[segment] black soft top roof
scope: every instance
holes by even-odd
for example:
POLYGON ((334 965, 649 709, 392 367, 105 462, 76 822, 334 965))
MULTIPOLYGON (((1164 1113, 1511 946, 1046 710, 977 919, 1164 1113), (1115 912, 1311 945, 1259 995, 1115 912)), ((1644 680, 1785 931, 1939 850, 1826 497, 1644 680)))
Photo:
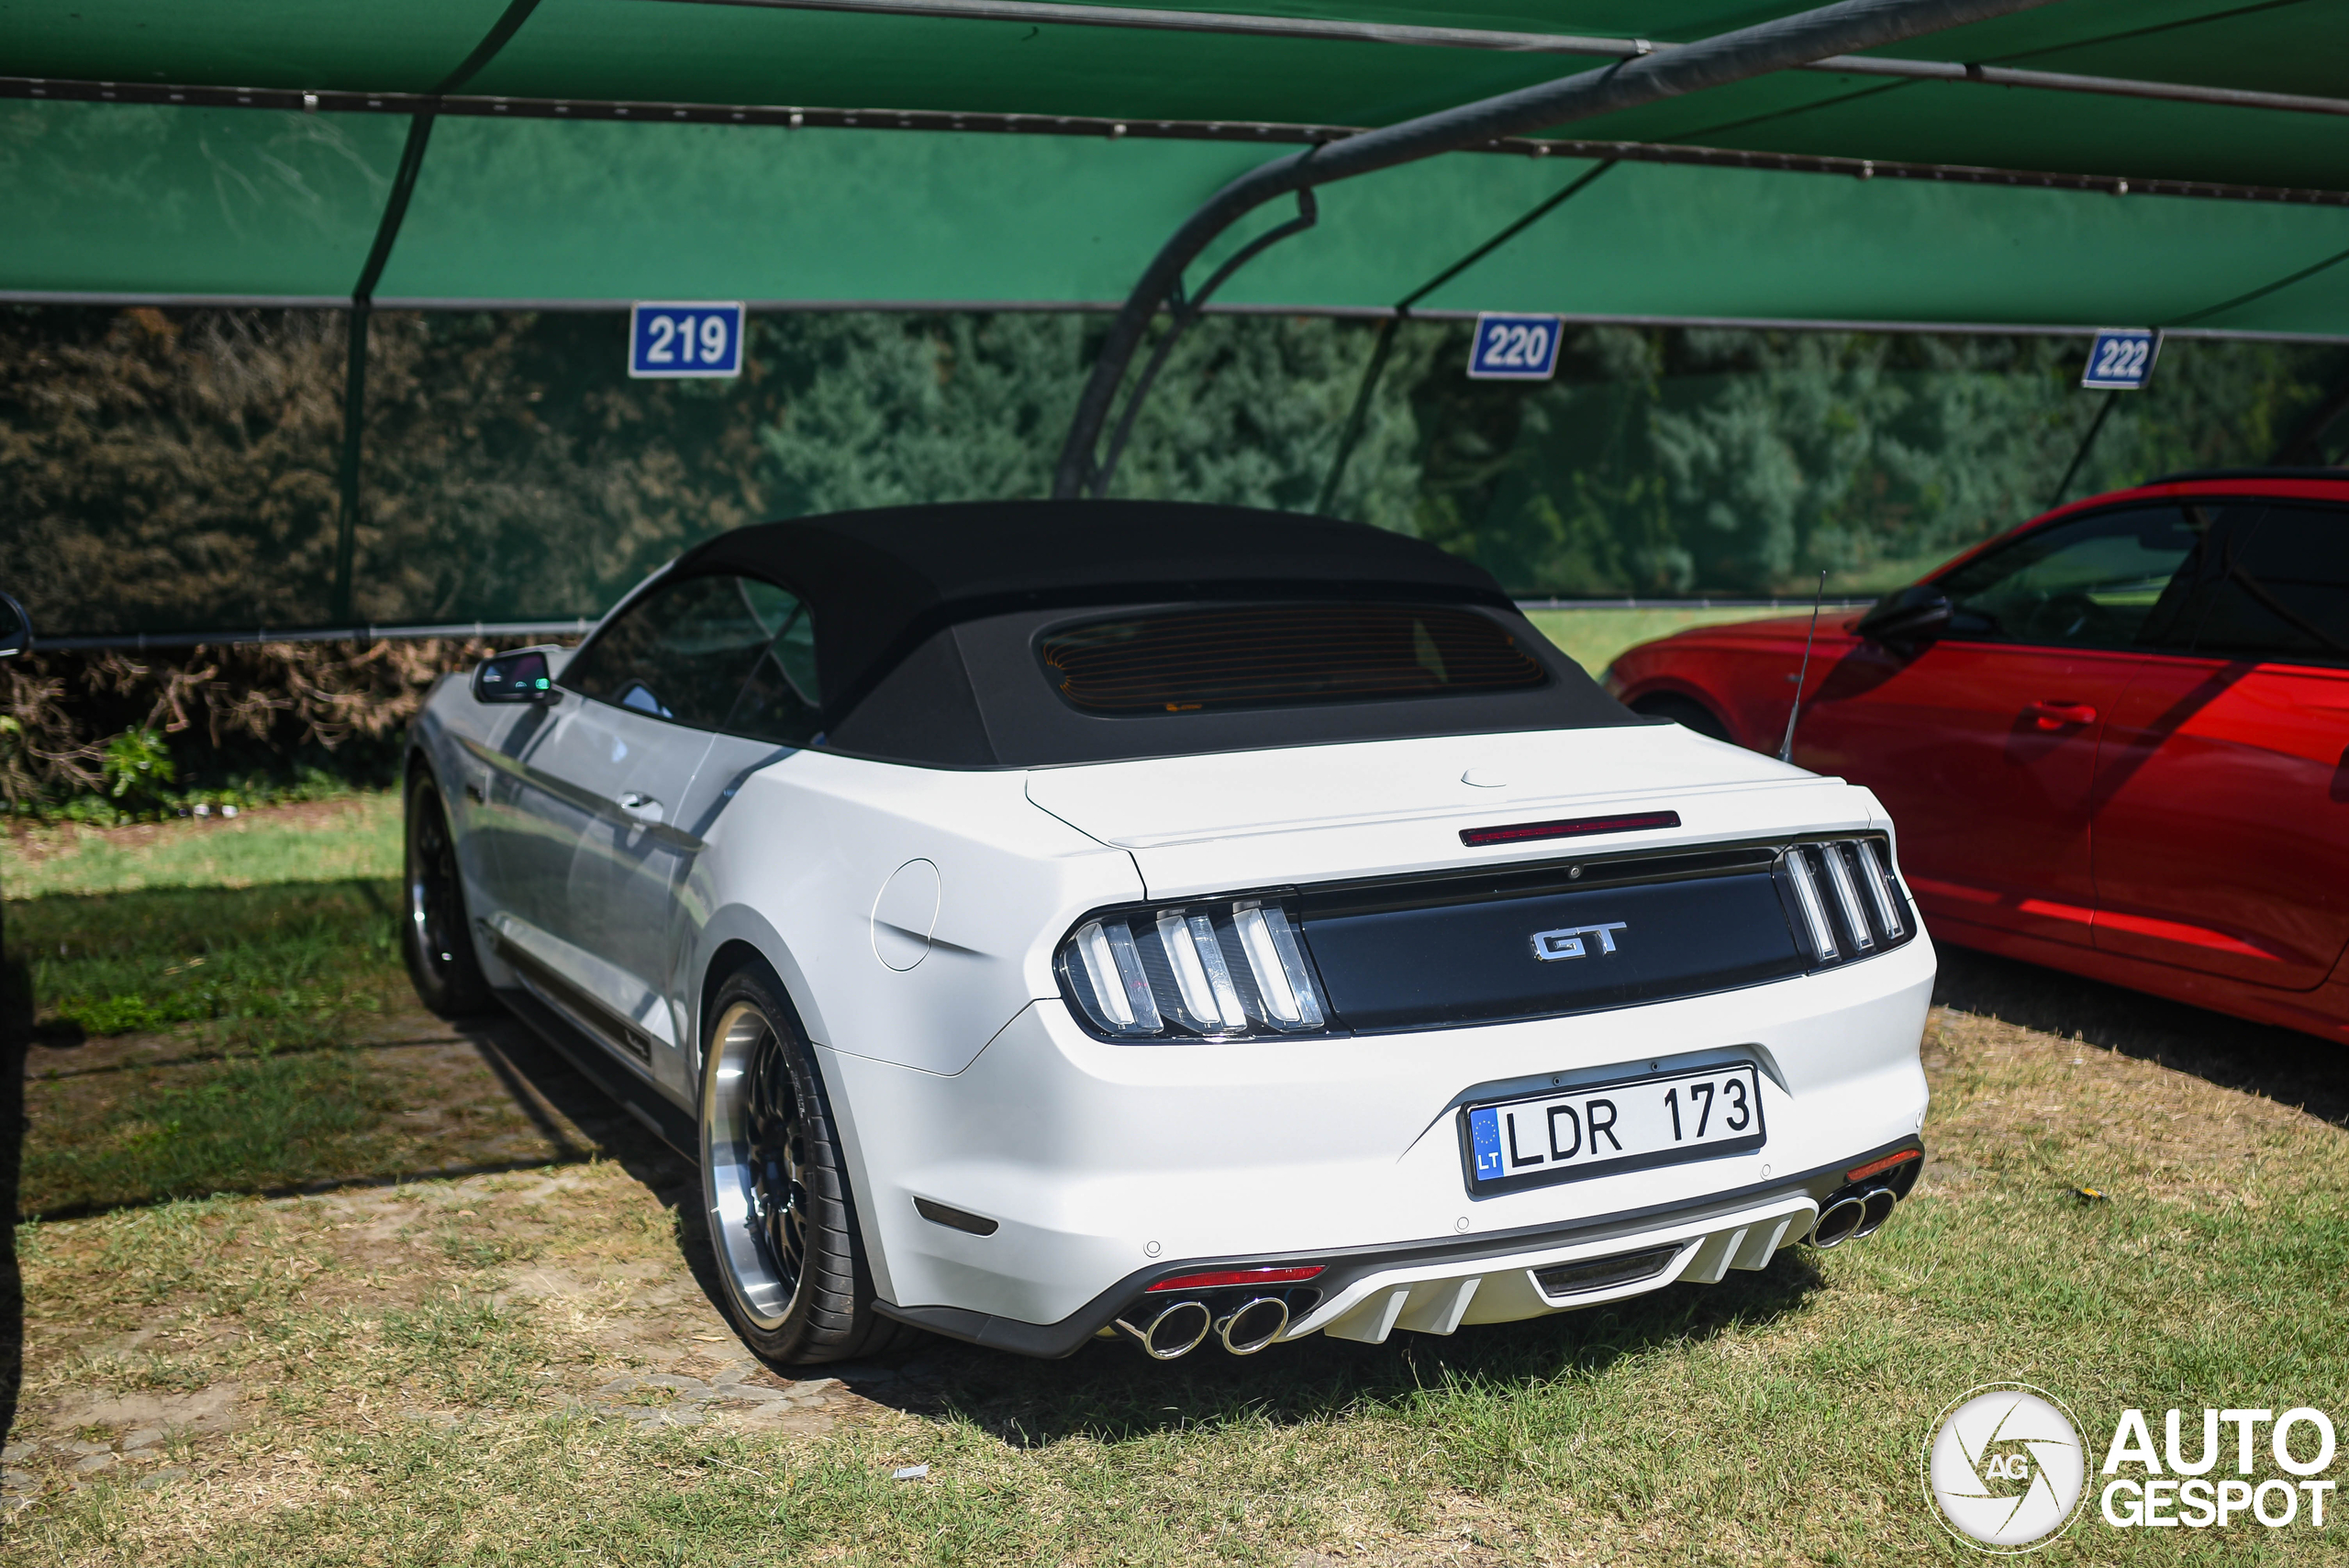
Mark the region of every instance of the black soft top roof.
POLYGON ((1513 606, 1488 573, 1431 545, 1364 524, 1242 507, 1151 501, 1019 501, 918 506, 829 515, 745 527, 718 536, 682 556, 669 576, 740 571, 777 582, 808 604, 814 622, 819 678, 827 714, 843 714, 920 643, 947 625, 1020 609, 1213 598, 1396 599, 1513 606))

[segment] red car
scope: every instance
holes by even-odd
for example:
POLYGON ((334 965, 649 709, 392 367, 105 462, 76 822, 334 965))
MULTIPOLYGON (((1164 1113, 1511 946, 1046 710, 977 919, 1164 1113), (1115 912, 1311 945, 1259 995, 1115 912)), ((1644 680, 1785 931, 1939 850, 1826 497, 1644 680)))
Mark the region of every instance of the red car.
MULTIPOLYGON (((2180 476, 2068 506, 2009 531, 1864 612, 1821 615, 1791 758, 1801 766, 1869 785, 1893 814, 1904 871, 1938 938, 2277 1025, 2349 1039, 2349 471, 2221 472, 2180 476)), ((1784 738, 1809 616, 1681 632, 1627 651, 1606 682, 1632 708, 1765 752, 1784 738)))

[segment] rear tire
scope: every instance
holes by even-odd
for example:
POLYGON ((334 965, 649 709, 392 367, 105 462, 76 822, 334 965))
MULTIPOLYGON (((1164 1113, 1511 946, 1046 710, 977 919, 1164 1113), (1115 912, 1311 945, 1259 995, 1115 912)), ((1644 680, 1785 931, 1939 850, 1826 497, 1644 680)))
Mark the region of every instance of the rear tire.
POLYGON ((1703 703, 1676 694, 1660 693, 1639 699, 1631 705, 1633 711, 1645 716, 1668 718, 1698 734, 1713 740, 1734 743, 1726 725, 1703 703))
POLYGON ((405 802, 406 852, 401 927, 403 955, 418 997, 435 1015, 454 1019, 495 1010, 495 995, 479 964, 464 900, 462 883, 445 806, 430 772, 419 764, 409 781, 405 802))
POLYGON ((699 1106, 699 1149, 705 1213, 722 1288, 720 1305, 742 1340, 761 1358, 782 1366, 818 1364, 880 1353, 914 1332, 877 1313, 839 1142, 815 1061, 795 1013, 763 964, 739 970, 721 984, 711 1005, 699 1106))

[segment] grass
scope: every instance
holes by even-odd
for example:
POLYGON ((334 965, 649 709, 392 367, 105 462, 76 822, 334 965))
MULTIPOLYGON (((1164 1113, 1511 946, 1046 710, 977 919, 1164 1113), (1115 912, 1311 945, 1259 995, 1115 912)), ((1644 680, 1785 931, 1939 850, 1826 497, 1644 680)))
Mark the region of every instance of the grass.
MULTIPOLYGON (((790 1435, 709 1424, 640 1430, 562 1405, 618 1372, 660 1362, 709 1322, 682 1170, 578 1167, 560 1191, 523 1174, 426 1184, 373 1196, 170 1204, 23 1231, 27 1291, 38 1318, 37 1397, 67 1386, 246 1389, 247 1427, 193 1446, 159 1492, 108 1483, 47 1499, 14 1526, 25 1562, 499 1563, 1561 1562, 1819 1563, 1974 1561, 1929 1523, 1916 1496, 1915 1450, 1940 1405, 1976 1383, 2014 1378, 2053 1388, 2104 1431, 2121 1407, 2337 1405, 2349 1379, 2334 1305, 2349 1250, 2342 1129, 2312 1116, 2128 1055, 1955 1011, 1935 1020, 1936 1166, 1884 1236, 1830 1254, 1784 1253, 1771 1270, 1595 1312, 1374 1348, 1313 1340, 1243 1362, 1210 1355, 1161 1367, 1109 1345, 1048 1365, 942 1344, 844 1407, 829 1431, 790 1435), (2085 1181, 2113 1195, 2100 1205, 2073 1195, 2085 1181), (919 1462, 927 1480, 892 1482, 895 1467, 919 1462)), ((2323 1561, 2329 1536, 2242 1530, 2155 1537, 2081 1527, 2061 1549, 2073 1561, 2233 1563, 2323 1561)))
POLYGON ((387 1116, 401 1108, 387 1079, 357 1053, 338 1051, 128 1071, 94 1094, 83 1082, 47 1080, 28 1094, 38 1134, 28 1140, 18 1189, 21 1213, 53 1214, 227 1191, 260 1191, 313 1182, 351 1167, 373 1170, 373 1144, 387 1116))
MULTIPOLYGON (((1372 1347, 1314 1340, 1239 1362, 1212 1352, 1161 1366, 1113 1344, 1046 1364, 936 1341, 780 1420, 674 1391, 741 1358, 716 1314, 691 1171, 623 1125, 590 1129, 594 1102, 558 1065, 512 1051, 561 1124, 537 1168, 398 1181, 422 1169, 513 1164, 518 1101, 473 1055, 472 1074, 412 1073, 325 1037, 409 1029, 388 949, 368 946, 370 883, 37 900, 9 909, 68 947, 41 984, 171 1003, 186 969, 124 992, 134 954, 284 953, 374 997, 306 1049, 238 1044, 284 1024, 230 1009, 151 1036, 161 1051, 225 1050, 223 1061, 106 1071, 116 1119, 72 1123, 40 1095, 74 1081, 37 1079, 28 1156, 53 1190, 109 1191, 103 1208, 18 1227, 28 1369, 11 1462, 38 1498, 0 1532, 0 1560, 49 1564, 1068 1563, 1956 1563, 1978 1561, 1932 1525, 1917 1493, 1917 1452, 1936 1410, 1975 1384, 2017 1378, 2057 1392, 2100 1442, 2122 1407, 2341 1407, 2349 1398, 2340 1283, 2349 1271, 2349 1066, 2323 1044, 1953 951, 1926 1042, 1933 1162, 1882 1236, 1831 1252, 1784 1252, 1769 1270, 1581 1314, 1372 1347), (279 1130, 215 1162, 252 1185, 196 1196, 202 1182, 107 1152, 164 1121, 231 1150, 241 1104, 279 1130), (130 1450, 133 1423, 216 1407, 235 1418, 130 1450), (251 1195, 305 1175, 352 1184, 300 1195, 251 1195), (115 1445, 90 1473, 70 1443, 115 1445), (423 1113, 440 1129, 422 1143, 397 1129, 423 1113)), ((2089 1518, 2047 1556, 2093 1563, 2298 1563, 2336 1560, 2339 1529, 2115 1531, 2089 1518)))
POLYGON ((399 965, 393 943, 396 884, 369 881, 285 884, 223 892, 175 887, 108 895, 56 895, 14 906, 6 917, 10 952, 30 964, 41 1023, 102 1037, 204 1021, 220 1040, 257 1048, 324 1042, 340 1037, 355 1015, 380 1011, 385 994, 395 994, 399 965))
POLYGON ((17 1202, 21 1215, 55 1214, 217 1192, 259 1192, 394 1167, 417 1170, 444 1163, 394 1119, 421 1085, 407 1066, 354 1048, 407 1000, 393 939, 397 884, 384 880, 329 880, 353 866, 376 872, 397 847, 397 810, 388 795, 247 814, 239 820, 51 834, 17 848, 10 876, 50 890, 9 903, 8 955, 28 975, 36 1005, 26 1103, 33 1129, 25 1145, 17 1202), (208 868, 223 885, 188 885, 208 868))
POLYGON ((1699 608, 1672 609, 1601 608, 1528 611, 1528 618, 1560 649, 1595 677, 1601 676, 1617 656, 1634 645, 1694 627, 1762 619, 1799 610, 1775 611, 1765 607, 1727 608, 1699 608))
POLYGON ((0 889, 9 900, 28 900, 63 894, 97 895, 170 887, 241 887, 398 876, 401 851, 401 806, 395 791, 361 793, 335 800, 247 811, 234 818, 184 819, 126 828, 17 826, 0 839, 0 889))

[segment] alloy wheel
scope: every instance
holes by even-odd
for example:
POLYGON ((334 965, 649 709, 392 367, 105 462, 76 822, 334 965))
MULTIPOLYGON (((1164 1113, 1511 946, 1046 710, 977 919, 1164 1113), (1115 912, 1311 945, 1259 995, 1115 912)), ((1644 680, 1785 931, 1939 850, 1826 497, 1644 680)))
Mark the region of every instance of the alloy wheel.
POLYGON ((462 905, 454 846, 440 800, 434 792, 419 789, 411 807, 415 815, 414 840, 407 881, 410 938, 422 960, 437 974, 445 974, 456 962, 455 945, 464 938, 462 905))
POLYGON ((782 1325, 802 1290, 807 1273, 809 1195, 805 1183, 809 1164, 807 1127, 785 1040, 758 1006, 738 1001, 720 1018, 705 1090, 704 1157, 709 1176, 712 1233, 730 1289, 745 1315, 764 1330, 782 1325))

